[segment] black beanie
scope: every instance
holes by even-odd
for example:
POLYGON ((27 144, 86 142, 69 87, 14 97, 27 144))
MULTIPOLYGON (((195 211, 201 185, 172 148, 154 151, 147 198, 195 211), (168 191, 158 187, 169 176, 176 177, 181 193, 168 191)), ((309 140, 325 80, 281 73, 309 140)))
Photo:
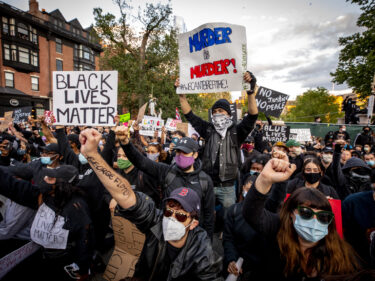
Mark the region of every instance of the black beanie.
POLYGON ((212 111, 217 108, 221 108, 228 112, 229 115, 231 115, 230 104, 228 101, 229 100, 223 99, 219 99, 221 100, 216 101, 214 105, 212 107, 212 111))

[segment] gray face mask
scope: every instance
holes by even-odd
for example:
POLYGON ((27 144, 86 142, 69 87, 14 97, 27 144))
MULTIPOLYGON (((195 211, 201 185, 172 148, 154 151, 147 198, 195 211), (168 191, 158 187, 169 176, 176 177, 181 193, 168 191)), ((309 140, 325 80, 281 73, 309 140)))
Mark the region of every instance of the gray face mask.
POLYGON ((153 161, 156 161, 158 158, 160 154, 161 153, 147 153, 147 158, 153 161))

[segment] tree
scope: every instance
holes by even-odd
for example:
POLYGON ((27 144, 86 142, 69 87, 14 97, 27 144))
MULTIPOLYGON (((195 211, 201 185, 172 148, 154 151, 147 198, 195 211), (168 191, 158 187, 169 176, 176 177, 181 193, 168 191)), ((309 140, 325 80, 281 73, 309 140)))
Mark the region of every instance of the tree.
POLYGON ((328 90, 322 87, 319 87, 315 90, 309 90, 297 97, 296 102, 296 106, 291 109, 286 115, 282 116, 284 121, 301 122, 313 122, 315 117, 320 116, 323 123, 336 123, 338 118, 343 116, 343 113, 340 112, 340 103, 337 97, 329 95, 328 90))
POLYGON ((174 31, 169 26, 172 10, 169 4, 152 4, 146 3, 144 10, 139 9, 137 17, 132 14, 133 7, 128 2, 128 0, 114 0, 120 11, 120 18, 118 19, 111 13, 104 14, 101 8, 94 8, 95 26, 98 34, 101 39, 107 46, 101 65, 105 69, 115 69, 119 71, 119 91, 125 94, 122 100, 124 104, 130 108, 134 107, 136 102, 140 106, 147 101, 153 87, 152 81, 163 84, 162 82, 165 76, 176 75, 177 53, 177 45, 174 31), (130 25, 133 18, 137 24, 130 25), (139 25, 141 31, 138 33, 139 25))
POLYGON ((339 43, 343 48, 340 53, 338 66, 335 72, 330 74, 334 77, 332 81, 341 84, 345 82, 364 98, 371 94, 371 84, 375 71, 375 0, 351 0, 351 3, 355 3, 359 5, 362 12, 357 21, 357 26, 363 30, 347 37, 343 37, 339 38, 339 43))

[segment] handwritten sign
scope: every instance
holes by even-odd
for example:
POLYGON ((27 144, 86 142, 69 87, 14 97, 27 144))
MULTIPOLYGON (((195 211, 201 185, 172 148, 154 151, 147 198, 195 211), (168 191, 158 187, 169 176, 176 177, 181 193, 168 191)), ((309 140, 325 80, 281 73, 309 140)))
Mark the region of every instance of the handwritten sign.
POLYGON ((70 231, 62 228, 65 223, 65 219, 60 214, 55 222, 55 212, 44 203, 39 207, 33 222, 31 228, 30 232, 31 240, 40 245, 46 248, 53 249, 66 249, 69 232, 70 231))
POLYGON ((164 126, 164 120, 160 119, 156 117, 150 116, 144 116, 144 117, 140 126, 139 134, 145 136, 154 136, 154 132, 157 131, 159 132, 159 136, 160 136, 162 127, 164 126))
POLYGON ((117 110, 117 80, 118 75, 117 71, 55 71, 53 74, 53 110, 56 121, 56 125, 72 125, 109 126, 115 125, 114 120, 117 110))
POLYGON ((297 135, 295 139, 296 141, 300 142, 307 141, 311 141, 311 133, 310 128, 302 128, 300 129, 291 129, 290 132, 297 135))
POLYGON ((53 124, 55 121, 53 114, 53 112, 51 111, 46 110, 44 113, 45 120, 47 124, 53 124))
POLYGON ((138 230, 136 226, 129 221, 124 218, 119 216, 114 216, 112 213, 112 223, 114 235, 115 243, 115 247, 112 255, 107 265, 106 270, 103 275, 103 278, 109 281, 117 281, 124 278, 133 276, 135 270, 135 266, 142 251, 145 239, 145 235, 138 230))
POLYGON ((263 128, 263 141, 272 142, 272 143, 277 142, 285 142, 289 139, 290 127, 286 126, 280 126, 268 125, 264 125, 263 128))
POLYGON ((263 87, 259 87, 258 92, 257 90, 256 98, 257 106, 259 111, 264 113, 269 116, 279 117, 283 110, 286 104, 289 97, 288 95, 279 92, 263 87))
POLYGON ((189 136, 189 128, 188 123, 178 123, 177 126, 177 130, 184 132, 186 136, 189 136))
POLYGON ((119 115, 120 119, 119 121, 120 123, 124 123, 130 120, 131 116, 130 113, 126 113, 126 114, 119 115))
POLYGON ((13 111, 7 111, 9 112, 4 112, 4 119, 0 125, 0 132, 2 132, 6 129, 8 128, 10 122, 13 122, 13 117, 12 119, 13 113, 13 111))
POLYGON ((244 26, 235 25, 226 23, 207 23, 189 32, 178 35, 180 72, 180 85, 177 89, 177 94, 186 93, 211 93, 229 91, 239 91, 243 89, 248 89, 249 85, 243 84, 243 75, 247 68, 247 63, 246 30, 244 26))
POLYGON ((13 112, 13 122, 16 123, 25 122, 27 121, 29 116, 31 115, 32 108, 31 106, 29 107, 24 107, 16 109, 13 112))
POLYGON ((177 130, 177 124, 182 122, 181 120, 171 119, 173 118, 168 118, 166 122, 166 123, 165 127, 167 131, 172 131, 172 132, 177 130))
POLYGON ((37 251, 37 250, 41 247, 33 242, 28 242, 28 243, 24 245, 12 252, 8 254, 0 259, 0 279, 3 277, 11 270, 22 261, 37 251))

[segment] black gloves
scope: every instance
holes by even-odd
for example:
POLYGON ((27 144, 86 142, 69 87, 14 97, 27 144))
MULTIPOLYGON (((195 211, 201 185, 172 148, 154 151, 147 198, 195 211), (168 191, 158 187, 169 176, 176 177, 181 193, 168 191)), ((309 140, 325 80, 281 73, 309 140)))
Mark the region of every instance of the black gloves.
POLYGON ((250 83, 251 89, 247 91, 248 96, 249 95, 254 93, 255 88, 257 80, 253 73, 249 71, 246 72, 249 73, 251 77, 251 81, 250 83))

